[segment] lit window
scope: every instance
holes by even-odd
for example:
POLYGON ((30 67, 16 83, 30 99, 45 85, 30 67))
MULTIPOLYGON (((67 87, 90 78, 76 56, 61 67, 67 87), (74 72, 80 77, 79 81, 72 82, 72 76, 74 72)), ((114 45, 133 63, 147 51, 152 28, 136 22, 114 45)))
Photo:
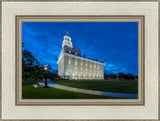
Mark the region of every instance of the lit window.
POLYGON ((83 68, 81 68, 81 71, 83 71, 83 68))
POLYGON ((77 53, 74 54, 77 55, 77 53))
POLYGON ((75 66, 77 66, 77 62, 75 62, 75 66))
POLYGON ((94 64, 94 69, 96 69, 96 66, 94 64))
POLYGON ((81 63, 81 68, 83 65, 83 63, 81 63))
POLYGON ((71 73, 70 71, 68 75, 69 75, 70 77, 71 73))
POLYGON ((74 69, 77 70, 77 67, 74 69))
POLYGON ((71 64, 71 61, 69 61, 69 64, 71 64))
POLYGON ((86 75, 87 77, 87 72, 86 75))
POLYGON ((92 65, 90 65, 90 68, 92 68, 92 65))
POLYGON ((87 67, 88 67, 87 63, 86 66, 87 67))
POLYGON ((71 53, 71 51, 68 52, 71 53))
POLYGON ((81 76, 83 76, 83 73, 81 71, 81 76))
POLYGON ((96 68, 99 69, 99 66, 96 68))
POLYGON ((75 76, 77 76, 77 72, 75 72, 75 76))

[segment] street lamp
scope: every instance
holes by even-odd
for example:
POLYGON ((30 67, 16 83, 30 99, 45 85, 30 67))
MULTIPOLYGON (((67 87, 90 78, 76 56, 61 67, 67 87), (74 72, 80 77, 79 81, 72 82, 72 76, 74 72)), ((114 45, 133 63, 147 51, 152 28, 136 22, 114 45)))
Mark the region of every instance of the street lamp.
POLYGON ((45 86, 43 87, 47 88, 48 87, 47 82, 48 70, 48 65, 44 65, 44 70, 46 71, 45 74, 45 86))

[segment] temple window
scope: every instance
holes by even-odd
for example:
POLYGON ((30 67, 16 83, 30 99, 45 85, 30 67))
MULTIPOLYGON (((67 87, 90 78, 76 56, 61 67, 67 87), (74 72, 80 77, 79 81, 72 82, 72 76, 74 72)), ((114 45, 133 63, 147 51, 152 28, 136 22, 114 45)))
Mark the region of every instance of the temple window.
POLYGON ((69 61, 69 66, 71 63, 71 61, 69 61))
POLYGON ((77 62, 75 62, 75 66, 77 66, 77 62))
POLYGON ((92 65, 90 65, 90 68, 92 68, 92 65))
POLYGON ((68 52, 71 53, 71 51, 68 52))
POLYGON ((81 63, 81 68, 83 65, 83 63, 81 63))
POLYGON ((74 54, 77 55, 77 53, 74 54))

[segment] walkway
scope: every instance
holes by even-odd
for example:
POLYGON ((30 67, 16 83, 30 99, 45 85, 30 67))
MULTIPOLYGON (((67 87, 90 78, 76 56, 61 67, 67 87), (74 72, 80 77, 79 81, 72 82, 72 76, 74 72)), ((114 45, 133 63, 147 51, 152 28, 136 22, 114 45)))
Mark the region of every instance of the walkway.
POLYGON ((50 81, 48 81, 48 86, 51 87, 64 90, 75 92, 87 94, 97 95, 106 96, 114 97, 129 98, 138 98, 138 95, 136 94, 125 93, 111 92, 99 91, 91 90, 76 88, 65 86, 61 86, 63 85, 56 84, 50 81))

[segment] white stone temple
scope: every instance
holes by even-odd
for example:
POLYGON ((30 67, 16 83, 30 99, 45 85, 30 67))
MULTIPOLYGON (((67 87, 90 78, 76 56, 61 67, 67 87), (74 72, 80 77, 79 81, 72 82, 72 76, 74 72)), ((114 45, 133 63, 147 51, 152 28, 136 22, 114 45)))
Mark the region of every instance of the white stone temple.
POLYGON ((62 45, 62 49, 60 54, 58 58, 57 65, 58 63, 58 75, 63 78, 74 79, 92 79, 90 80, 97 79, 104 79, 104 65, 106 65, 102 62, 99 62, 99 61, 87 58, 85 56, 81 56, 81 51, 73 48, 71 40, 71 37, 68 36, 68 32, 67 31, 67 35, 64 36, 63 44, 62 45))

